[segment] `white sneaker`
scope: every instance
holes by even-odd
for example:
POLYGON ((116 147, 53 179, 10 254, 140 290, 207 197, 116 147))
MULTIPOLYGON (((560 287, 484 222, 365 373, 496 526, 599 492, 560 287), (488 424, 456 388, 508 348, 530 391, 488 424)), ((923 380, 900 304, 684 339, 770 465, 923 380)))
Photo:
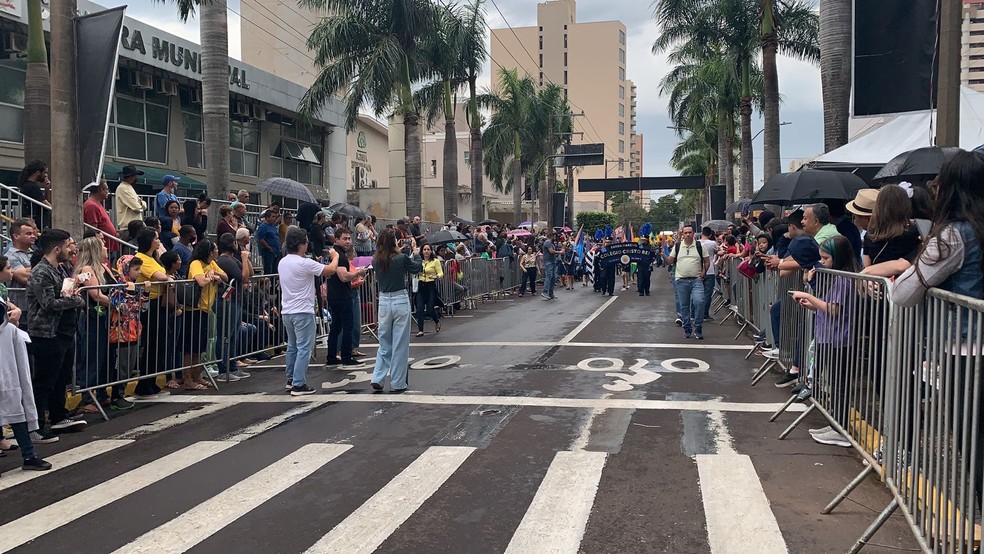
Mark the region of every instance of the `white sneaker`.
POLYGON ((76 428, 81 427, 85 427, 87 424, 87 422, 83 420, 64 419, 51 425, 51 430, 63 430, 76 428))
POLYGON ((244 379, 248 378, 252 375, 240 369, 239 369, 232 373, 232 375, 234 375, 240 379, 244 379))
POLYGON ((213 378, 219 376, 219 371, 213 366, 208 366, 206 369, 207 371, 213 378))
POLYGON ((850 447, 851 443, 842 435, 838 431, 831 430, 830 432, 812 435, 813 440, 821 444, 838 446, 843 447, 850 447))
POLYGON ((241 379, 234 371, 230 373, 222 373, 216 376, 217 381, 222 381, 235 382, 241 379))
POLYGON ((778 359, 779 355, 779 349, 777 348, 772 348, 774 349, 764 351, 763 356, 770 359, 778 359))
POLYGON ((831 426, 826 426, 826 427, 815 429, 809 429, 809 433, 813 435, 825 434, 834 430, 831 426))

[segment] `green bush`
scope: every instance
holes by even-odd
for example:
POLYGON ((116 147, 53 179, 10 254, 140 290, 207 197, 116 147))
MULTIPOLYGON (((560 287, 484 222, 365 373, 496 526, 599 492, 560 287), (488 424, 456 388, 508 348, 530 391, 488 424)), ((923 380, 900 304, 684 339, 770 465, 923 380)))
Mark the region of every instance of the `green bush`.
POLYGON ((576 221, 579 228, 583 226, 585 233, 593 236, 596 230, 603 229, 607 226, 615 227, 616 218, 616 214, 604 212, 592 212, 581 212, 576 215, 576 221))

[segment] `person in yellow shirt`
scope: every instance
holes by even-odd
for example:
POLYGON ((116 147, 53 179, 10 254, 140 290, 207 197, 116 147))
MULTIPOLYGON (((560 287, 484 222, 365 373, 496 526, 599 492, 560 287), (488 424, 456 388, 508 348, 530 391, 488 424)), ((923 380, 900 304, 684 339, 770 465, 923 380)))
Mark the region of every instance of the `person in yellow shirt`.
MULTIPOLYGON (((151 375, 166 370, 166 337, 175 330, 167 328, 166 308, 163 304, 165 299, 161 298, 167 286, 163 284, 148 284, 149 298, 148 309, 142 313, 143 329, 144 356, 140 361, 140 370, 145 375, 151 375)), ((161 265, 155 255, 161 243, 156 230, 151 228, 145 228, 138 233, 136 239, 138 251, 135 257, 142 262, 137 283, 165 283, 173 281, 167 274, 165 268, 161 265)), ((135 392, 138 397, 147 398, 167 394, 157 386, 155 377, 146 377, 139 380, 135 392)))
POLYGON ((432 246, 428 244, 421 247, 422 270, 418 277, 417 308, 418 312, 417 316, 418 332, 416 336, 424 336, 424 320, 429 312, 436 326, 436 333, 441 331, 440 315, 436 307, 438 296, 437 283, 444 276, 442 262, 433 252, 432 246))
POLYGON ((204 390, 210 385, 202 376, 200 363, 202 354, 207 348, 209 314, 215 302, 219 282, 228 282, 228 276, 217 266, 218 248, 212 240, 203 239, 198 242, 193 253, 189 268, 188 278, 195 281, 202 293, 196 306, 187 306, 184 318, 184 365, 189 368, 184 375, 184 390, 204 390))

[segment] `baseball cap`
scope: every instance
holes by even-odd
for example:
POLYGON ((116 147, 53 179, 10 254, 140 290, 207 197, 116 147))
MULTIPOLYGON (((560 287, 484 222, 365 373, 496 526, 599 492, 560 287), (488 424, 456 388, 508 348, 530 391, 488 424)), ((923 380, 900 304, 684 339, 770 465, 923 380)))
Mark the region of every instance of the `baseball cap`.
POLYGON ((172 182, 176 182, 180 180, 180 178, 173 175, 167 174, 162 179, 162 186, 166 186, 170 183, 172 182))

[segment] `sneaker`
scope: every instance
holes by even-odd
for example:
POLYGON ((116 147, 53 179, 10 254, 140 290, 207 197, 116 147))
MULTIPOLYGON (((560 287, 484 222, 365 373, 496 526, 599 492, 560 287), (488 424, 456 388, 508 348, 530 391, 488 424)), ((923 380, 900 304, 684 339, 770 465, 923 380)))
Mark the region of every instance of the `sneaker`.
POLYGON ((549 296, 547 294, 543 293, 542 292, 541 297, 542 297, 549 300, 549 296))
POLYGON ((311 388, 305 384, 304 385, 292 386, 290 393, 291 396, 300 396, 313 394, 317 391, 311 388))
POLYGON ((288 379, 286 383, 286 385, 285 389, 289 391, 292 389, 292 380, 288 379))
POLYGON ((50 463, 36 456, 34 456, 23 461, 22 469, 32 471, 44 471, 49 470, 53 467, 50 463))
POLYGON ((830 426, 826 426, 826 427, 814 429, 810 429, 809 432, 812 435, 821 434, 825 434, 830 432, 834 429, 830 426))
POLYGON ((207 366, 206 370, 213 378, 218 377, 220 373, 219 372, 214 366, 207 366))
POLYGON ((692 336, 693 335, 689 332, 685 332, 684 338, 686 339, 690 339, 692 336))
POLYGON ((111 402, 110 409, 113 410, 128 410, 134 407, 133 403, 123 398, 119 398, 111 402))
POLYGON ((701 334, 696 332, 695 337, 698 340, 704 340, 704 336, 701 334))
POLYGON ((248 378, 252 375, 251 374, 246 372, 241 369, 237 369, 236 371, 232 372, 232 375, 234 375, 240 379, 244 379, 248 378))
POLYGON ((383 390, 383 385, 380 383, 375 382, 371 382, 371 385, 372 389, 378 391, 383 390))
POLYGON ((51 430, 56 431, 67 430, 71 430, 86 426, 88 424, 83 420, 64 419, 51 425, 51 430))
POLYGON ((32 431, 30 434, 31 441, 35 444, 47 444, 54 443, 59 441, 59 437, 50 431, 32 431))
POLYGON ((153 396, 158 397, 163 397, 171 395, 170 391, 162 389, 155 393, 153 396))
POLYGON ((821 444, 838 446, 843 447, 850 447, 851 444, 845 437, 835 430, 832 430, 826 433, 812 435, 813 440, 821 444))
POLYGON ((768 350, 763 352, 763 356, 770 359, 778 359, 779 355, 779 349, 777 348, 772 348, 774 349, 768 350))
POLYGON ((788 373, 775 383, 776 388, 784 388, 792 386, 797 382, 799 378, 799 374, 788 373))
POLYGON ((681 318, 677 317, 675 320, 676 325, 681 326, 682 326, 683 323, 681 318))
POLYGON ((351 360, 346 360, 342 361, 341 365, 344 366, 358 366, 362 365, 362 363, 354 359, 349 359, 351 360))
POLYGON ((235 382, 241 379, 235 372, 229 372, 225 373, 220 373, 216 378, 219 380, 224 381, 235 382))
POLYGON ((705 315, 703 318, 704 321, 713 321, 715 320, 713 316, 709 315, 705 315))
POLYGON ((804 402, 809 399, 812 395, 812 390, 808 387, 804 387, 796 396, 795 402, 800 403, 804 402))
POLYGON ((803 389, 808 388, 806 384, 798 384, 791 390, 791 394, 796 395, 800 393, 803 389))

